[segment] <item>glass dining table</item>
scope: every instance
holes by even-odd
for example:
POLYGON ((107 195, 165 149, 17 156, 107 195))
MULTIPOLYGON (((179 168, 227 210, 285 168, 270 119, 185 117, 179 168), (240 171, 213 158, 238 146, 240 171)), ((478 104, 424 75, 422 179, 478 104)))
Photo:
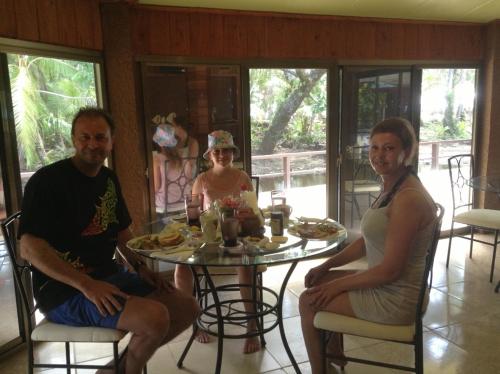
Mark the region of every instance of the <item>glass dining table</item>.
MULTIPOLYGON (((286 242, 273 249, 263 249, 247 241, 237 250, 233 251, 217 242, 209 243, 198 242, 191 250, 174 252, 168 251, 145 251, 134 248, 139 253, 155 261, 186 265, 190 267, 195 279, 194 285, 202 311, 193 328, 193 332, 185 348, 176 365, 181 369, 199 328, 216 337, 218 348, 215 369, 216 374, 221 372, 224 339, 236 339, 259 336, 263 347, 265 346, 264 334, 278 327, 284 348, 297 374, 301 372, 288 344, 283 323, 283 301, 288 281, 297 265, 301 261, 325 256, 340 250, 342 243, 347 239, 347 232, 344 227, 335 222, 338 230, 335 234, 321 240, 307 239, 292 235, 285 229, 286 242), (235 284, 216 284, 214 278, 216 274, 226 274, 228 269, 242 266, 252 268, 253 280, 251 285, 235 284), (259 276, 264 266, 289 264, 289 266, 278 292, 265 286, 259 276), (243 300, 239 293, 240 287, 251 287, 252 300, 243 300), (251 318, 255 320, 259 331, 240 331, 251 318), (246 312, 242 302, 254 304, 254 312, 246 312)), ((150 234, 158 233, 169 223, 165 219, 148 225, 150 234)), ((266 234, 270 229, 266 227, 266 234)))

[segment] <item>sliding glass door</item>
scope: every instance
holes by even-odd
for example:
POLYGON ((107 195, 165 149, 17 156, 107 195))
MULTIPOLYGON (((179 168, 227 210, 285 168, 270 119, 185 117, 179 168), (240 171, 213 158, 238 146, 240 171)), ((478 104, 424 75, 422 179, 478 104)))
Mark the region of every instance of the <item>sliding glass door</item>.
POLYGON ((451 191, 448 169, 447 160, 452 155, 472 153, 474 121, 475 114, 477 69, 450 68, 423 69, 421 89, 420 133, 418 165, 418 175, 435 200, 441 203, 445 208, 445 215, 443 221, 442 230, 449 230, 451 226, 451 220, 453 215, 451 191))
POLYGON ((411 67, 344 67, 342 71, 341 110, 341 125, 340 220, 352 231, 353 235, 357 235, 361 216, 378 195, 380 190, 380 181, 373 173, 368 160, 368 147, 370 129, 378 122, 389 117, 402 117, 411 121, 419 140, 418 158, 414 162, 420 178, 435 200, 445 206, 444 230, 449 229, 453 213, 448 172, 447 159, 454 154, 472 153, 472 137, 474 125, 477 69, 450 68, 430 69, 411 67))
MULTIPOLYGON (((0 102, 2 135, 0 139, 0 176, 0 220, 20 208, 23 188, 30 176, 41 167, 70 156, 73 152, 71 137, 71 121, 73 116, 80 107, 90 105, 101 105, 101 100, 97 88, 98 64, 89 62, 15 53, 0 53, 0 102)), ((17 302, 10 260, 7 255, 3 239, 0 235, 0 331, 0 354, 23 341, 23 322, 22 311, 17 302)))
POLYGON ((340 188, 341 194, 340 219, 355 236, 362 216, 380 192, 380 182, 378 176, 373 173, 368 158, 369 133, 374 125, 385 118, 397 116, 412 120, 412 68, 363 68, 359 67, 353 68, 345 67, 342 72, 341 143, 341 157, 340 188))

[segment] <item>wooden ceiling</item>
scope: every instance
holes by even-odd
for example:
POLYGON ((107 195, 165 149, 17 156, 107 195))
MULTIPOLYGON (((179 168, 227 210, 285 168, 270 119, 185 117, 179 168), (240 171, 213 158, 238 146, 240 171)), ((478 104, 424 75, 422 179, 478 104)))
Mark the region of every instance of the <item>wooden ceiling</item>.
POLYGON ((454 21, 486 23, 500 18, 500 0, 494 0, 286 0, 157 0, 135 0, 138 4, 204 8, 288 13, 303 14, 348 16, 419 20, 442 21, 454 21))

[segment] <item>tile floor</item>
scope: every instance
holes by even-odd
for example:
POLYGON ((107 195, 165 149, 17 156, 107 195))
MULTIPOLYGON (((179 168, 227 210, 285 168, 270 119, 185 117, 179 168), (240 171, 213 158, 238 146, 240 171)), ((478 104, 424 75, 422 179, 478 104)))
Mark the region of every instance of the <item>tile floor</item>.
MULTIPOLYGON (((448 239, 440 240, 434 268, 434 280, 428 310, 424 319, 425 328, 424 341, 425 372, 442 374, 457 373, 487 374, 500 372, 500 294, 494 294, 494 286, 500 275, 500 262, 498 260, 493 284, 488 283, 489 269, 491 258, 491 247, 475 244, 473 260, 468 258, 468 241, 454 238, 451 266, 447 271, 445 265, 448 239)), ((242 342, 238 340, 225 340, 222 373, 227 374, 265 373, 270 374, 294 373, 280 340, 277 328, 266 336, 267 346, 263 351, 249 355, 241 354, 242 342)), ((158 350, 148 365, 149 374, 164 373, 213 373, 217 346, 215 341, 208 344, 194 343, 186 359, 182 370, 176 367, 176 362, 190 334, 186 331, 170 343, 158 350)), ((290 280, 285 299, 285 327, 291 349, 303 373, 310 373, 301 333, 297 306, 298 296, 303 289, 303 277, 309 268, 320 260, 315 260, 299 264, 290 280)), ((413 356, 410 347, 360 338, 346 338, 346 349, 351 355, 385 359, 399 363, 411 363, 413 356)), ((20 351, 0 363, 0 373, 26 373, 25 351, 20 351)), ((79 344, 75 354, 77 361, 86 361, 100 357, 99 361, 108 361, 110 352, 103 347, 98 349, 79 344)), ((264 276, 265 284, 276 290, 279 286, 285 270, 284 266, 270 267, 264 276)), ((345 374, 368 373, 390 373, 398 371, 349 363, 345 370, 345 374)), ((38 347, 37 354, 55 361, 63 357, 62 346, 51 344, 38 347)), ((47 370, 43 373, 62 373, 62 370, 47 370)))

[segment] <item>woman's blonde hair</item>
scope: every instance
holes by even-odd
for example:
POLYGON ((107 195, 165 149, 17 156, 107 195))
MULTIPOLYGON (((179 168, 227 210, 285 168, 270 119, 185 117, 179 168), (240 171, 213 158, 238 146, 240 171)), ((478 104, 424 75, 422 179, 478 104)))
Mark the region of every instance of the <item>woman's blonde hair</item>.
POLYGON ((390 133, 395 135, 401 140, 404 150, 408 152, 409 156, 406 158, 405 163, 407 166, 411 164, 416 153, 417 146, 417 142, 415 132, 411 123, 407 120, 403 118, 399 117, 391 117, 393 118, 388 118, 376 124, 372 129, 370 135, 370 140, 375 134, 384 133, 390 133))

